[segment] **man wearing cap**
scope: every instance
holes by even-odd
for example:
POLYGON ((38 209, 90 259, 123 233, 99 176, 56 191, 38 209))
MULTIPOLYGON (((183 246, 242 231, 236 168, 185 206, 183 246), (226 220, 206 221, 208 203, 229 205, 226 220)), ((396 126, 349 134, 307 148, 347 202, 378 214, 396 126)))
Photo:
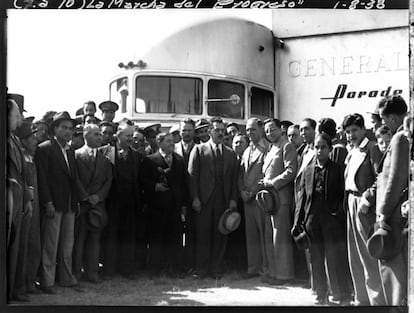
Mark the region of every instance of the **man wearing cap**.
POLYGON ((144 162, 143 178, 146 195, 150 209, 149 263, 150 270, 152 275, 164 272, 168 275, 173 276, 177 275, 182 237, 181 228, 181 213, 187 201, 186 187, 186 179, 187 173, 183 159, 178 154, 174 153, 174 144, 172 135, 168 133, 159 133, 156 138, 159 147, 159 151, 147 157, 144 162))
POLYGON ((35 136, 37 140, 38 144, 39 144, 49 139, 49 134, 50 130, 49 129, 49 125, 44 119, 40 119, 40 120, 34 122, 34 127, 35 127, 37 131, 36 130, 35 136))
POLYGON ((119 108, 118 104, 112 101, 105 101, 99 104, 99 108, 102 112, 102 121, 110 122, 114 122, 113 121, 115 117, 115 113, 119 108))
POLYGON ((79 175, 79 185, 81 202, 80 213, 76 220, 75 231, 76 229, 74 252, 74 272, 79 281, 82 274, 81 269, 84 268, 84 273, 86 280, 95 283, 100 282, 98 271, 98 266, 100 246, 100 238, 101 230, 106 225, 101 225, 94 228, 90 226, 89 216, 92 210, 96 210, 102 215, 106 215, 105 201, 110 189, 112 181, 112 171, 111 164, 108 159, 103 156, 102 152, 98 149, 101 145, 102 139, 102 135, 97 125, 86 125, 83 130, 83 135, 86 144, 75 152, 76 165, 79 175))
POLYGON ((72 255, 73 249, 75 216, 78 212, 79 206, 79 199, 77 183, 78 179, 74 152, 68 143, 71 139, 72 129, 75 122, 66 111, 55 114, 51 127, 55 136, 39 145, 35 158, 38 173, 39 201, 42 212, 43 227, 42 238, 42 258, 40 275, 41 279, 41 288, 45 293, 54 294, 55 277, 57 276, 59 285, 67 287, 74 287, 77 291, 78 282, 72 272, 72 255))
POLYGON ((246 231, 247 253, 247 278, 258 276, 265 271, 265 261, 264 223, 265 217, 264 212, 258 208, 255 200, 259 187, 258 183, 263 177, 262 172, 263 160, 269 148, 269 143, 265 140, 263 132, 263 122, 257 118, 252 118, 247 121, 246 128, 247 135, 250 140, 250 144, 243 154, 239 176, 239 188, 244 205, 246 231))
POLYGON ((297 155, 296 150, 292 144, 282 135, 281 124, 278 119, 269 119, 264 122, 265 131, 267 139, 271 143, 271 147, 264 158, 262 170, 263 176, 262 185, 267 188, 274 188, 278 193, 280 205, 276 212, 265 216, 264 228, 265 256, 267 264, 264 281, 273 284, 282 284, 287 281, 294 279, 293 247, 290 233, 292 221, 293 201, 293 181, 295 177, 297 169, 297 155))
POLYGON ((37 175, 35 166, 33 160, 33 156, 37 147, 37 140, 35 136, 36 130, 32 128, 32 122, 34 117, 25 119, 21 125, 16 130, 16 134, 22 143, 25 169, 25 177, 27 185, 30 191, 29 196, 26 200, 25 208, 26 214, 23 214, 22 219, 20 237, 18 269, 16 276, 16 280, 13 293, 21 295, 28 293, 32 293, 36 292, 35 283, 40 262, 41 245, 40 240, 40 224, 39 209, 37 191, 37 175))
POLYGON ((160 134, 160 130, 161 124, 157 123, 148 126, 144 128, 143 132, 146 140, 148 144, 146 151, 147 155, 150 155, 157 152, 158 150, 158 146, 156 141, 156 137, 159 132, 160 134))
MULTIPOLYGON (((185 208, 182 213, 184 219, 185 245, 184 257, 185 261, 185 265, 188 269, 190 271, 194 269, 195 255, 195 217, 194 212, 191 208, 191 202, 189 193, 189 189, 185 189, 185 197, 188 201, 185 206, 185 208)), ((194 141, 195 131, 195 123, 191 118, 187 118, 180 121, 180 132, 182 140, 178 143, 175 144, 174 152, 181 156, 184 160, 186 172, 186 180, 188 177, 188 168, 189 156, 195 145, 194 141)))
POLYGON ((192 206, 196 213, 196 271, 195 278, 203 278, 210 273, 214 278, 219 279, 223 272, 223 258, 225 253, 226 247, 227 236, 222 234, 218 228, 219 221, 224 212, 229 208, 232 210, 237 210, 237 189, 238 163, 234 151, 223 144, 225 128, 223 121, 219 118, 213 118, 210 123, 210 132, 211 138, 208 142, 195 146, 190 155, 188 169, 190 177, 190 187, 192 198, 192 206))
POLYGON ((143 200, 142 196, 143 192, 142 181, 142 160, 143 156, 139 153, 131 149, 133 130, 131 126, 125 123, 120 123, 116 136, 116 142, 114 146, 108 145, 100 148, 104 156, 109 159, 112 164, 113 172, 113 178, 111 190, 107 198, 108 224, 105 231, 104 246, 104 276, 110 278, 117 272, 130 279, 134 279, 136 272, 135 262, 136 254, 143 255, 146 248, 143 239, 144 234, 139 235, 139 232, 143 232, 145 224, 143 213, 143 200), (137 242, 137 238, 141 238, 141 242, 137 242))
POLYGON ((7 300, 24 301, 30 300, 24 295, 22 290, 18 290, 15 285, 20 280, 23 269, 22 266, 23 255, 21 249, 21 230, 22 220, 28 213, 28 209, 27 202, 30 198, 30 191, 27 185, 26 178, 26 170, 23 152, 23 147, 19 139, 15 134, 15 130, 22 125, 23 120, 22 116, 23 108, 23 103, 19 106, 13 98, 8 95, 7 103, 8 115, 8 124, 7 153, 7 188, 8 202, 6 214, 7 220, 6 228, 7 236, 6 240, 7 244, 7 300))
POLYGON ((70 140, 69 144, 74 151, 82 147, 85 143, 83 135, 83 125, 81 124, 79 124, 74 127, 74 128, 71 140, 70 140))
POLYGON ((175 144, 179 143, 182 139, 180 133, 180 125, 174 125, 170 128, 169 133, 173 135, 173 139, 174 143, 175 144))
POLYGON ((209 123, 208 121, 204 119, 201 119, 197 121, 195 125, 195 142, 198 143, 203 143, 207 142, 210 138, 209 131, 209 123))
POLYGON ((376 201, 375 197, 376 169, 381 158, 381 154, 378 149, 375 142, 369 140, 366 136, 364 121, 363 117, 356 113, 345 116, 342 126, 345 131, 348 141, 351 142, 353 147, 346 159, 345 180, 345 185, 346 197, 345 202, 347 214, 347 236, 348 254, 349 262, 354 289, 354 299, 355 305, 385 305, 385 299, 382 287, 378 261, 370 256, 367 247, 368 236, 375 223, 375 211, 376 201))
MULTIPOLYGON (((409 142, 403 131, 403 120, 407 113, 407 106, 404 100, 401 96, 389 96, 382 99, 377 106, 381 117, 385 125, 389 127, 393 134, 394 134, 389 147, 385 153, 382 171, 377 178, 377 204, 376 209, 377 221, 379 228, 385 231, 394 240, 391 249, 399 248, 394 253, 387 258, 379 261, 383 288, 385 295, 386 305, 392 305, 396 306, 406 304, 407 296, 407 264, 408 260, 405 258, 407 247, 402 239, 402 231, 405 225, 404 219, 401 216, 401 204, 407 199, 403 196, 408 185, 409 177, 409 142)), ((370 249, 370 244, 368 241, 368 249, 370 249)))

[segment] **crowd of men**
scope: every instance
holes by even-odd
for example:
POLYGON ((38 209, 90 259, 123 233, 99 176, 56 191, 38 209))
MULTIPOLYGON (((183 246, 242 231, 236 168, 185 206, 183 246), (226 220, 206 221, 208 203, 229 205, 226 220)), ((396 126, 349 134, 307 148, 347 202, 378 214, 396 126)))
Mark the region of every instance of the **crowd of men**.
POLYGON ((96 117, 96 103, 87 101, 73 120, 67 112, 47 112, 42 119, 24 118, 24 98, 16 94, 8 94, 7 236, 8 268, 7 275, 8 299, 12 301, 30 301, 29 295, 38 293, 55 294, 57 285, 83 291, 82 280, 97 284, 118 274, 130 279, 139 279, 145 272, 151 279, 158 276, 220 279, 225 272, 236 270, 246 279, 260 276, 263 283, 281 285, 302 281, 309 282, 317 304, 362 305, 400 305, 405 303, 407 295, 407 192, 409 177, 409 146, 412 124, 407 116, 407 105, 400 96, 390 96, 381 100, 372 116, 375 128, 369 130, 359 113, 347 115, 338 127, 332 118, 323 118, 319 122, 307 117, 298 124, 273 118, 265 119, 251 118, 246 122, 245 135, 236 123, 226 123, 219 117, 194 121, 188 117, 167 131, 161 131, 161 123, 142 128, 126 119, 113 123, 118 105, 111 101, 101 102, 102 120, 96 117))

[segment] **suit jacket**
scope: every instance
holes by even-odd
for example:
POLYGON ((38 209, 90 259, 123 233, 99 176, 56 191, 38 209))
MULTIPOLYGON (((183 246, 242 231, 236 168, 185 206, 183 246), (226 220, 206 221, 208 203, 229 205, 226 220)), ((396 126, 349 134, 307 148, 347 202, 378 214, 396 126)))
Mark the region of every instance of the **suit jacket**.
POLYGON ((382 172, 378 175, 377 182, 377 206, 376 208, 377 214, 383 214, 386 219, 395 214, 397 220, 400 215, 401 196, 404 190, 408 186, 409 176, 409 143, 407 138, 404 134, 401 126, 394 135, 386 152, 382 172), (395 212, 396 209, 399 212, 395 212))
POLYGON ((183 142, 181 141, 175 144, 174 152, 183 158, 186 168, 188 167, 189 157, 192 150, 196 144, 193 142, 191 146, 190 144, 189 150, 187 156, 184 152, 183 142))
MULTIPOLYGON (((345 182, 347 178, 349 170, 349 162, 352 156, 357 157, 357 171, 354 177, 354 181, 356 186, 358 190, 362 195, 370 204, 370 208, 375 208, 376 202, 376 181, 377 173, 376 169, 381 159, 381 154, 375 142, 369 141, 365 146, 358 148, 359 150, 357 154, 349 153, 345 161, 346 166, 345 171, 345 182)), ((344 205, 347 205, 347 201, 345 201, 344 205)))
POLYGON ((70 199, 70 207, 73 213, 77 210, 79 200, 78 179, 74 151, 72 148, 67 150, 67 156, 70 169, 68 167, 58 142, 53 138, 40 144, 36 152, 35 159, 38 175, 38 186, 40 207, 45 207, 48 202, 52 202, 57 211, 66 212, 68 211, 68 205, 70 199))
MULTIPOLYGON (((190 191, 192 199, 199 198, 203 206, 209 203, 213 194, 215 183, 214 160, 214 154, 210 142, 205 142, 194 147, 190 155, 188 168, 190 187, 190 191)), ((226 203, 229 204, 230 200, 238 201, 238 188, 237 184, 238 178, 238 162, 234 151, 222 143, 223 150, 222 150, 224 166, 223 167, 223 177, 224 195, 226 203)))
POLYGON ((264 177, 271 180, 272 186, 279 192, 280 205, 290 205, 293 200, 293 194, 294 190, 293 182, 296 175, 297 167, 297 152, 293 145, 285 138, 281 137, 278 142, 272 145, 265 158, 262 170, 264 177))
POLYGON ((95 159, 91 158, 88 153, 87 147, 86 145, 75 151, 75 156, 77 169, 80 183, 79 185, 80 193, 80 197, 83 201, 89 196, 94 194, 99 195, 100 201, 97 205, 104 206, 105 200, 109 192, 112 182, 112 169, 110 161, 104 157, 101 151, 97 150, 95 159))
MULTIPOLYGON (((133 172, 133 176, 134 186, 133 185, 134 193, 134 198, 130 200, 135 200, 135 205, 141 208, 145 201, 143 191, 142 171, 143 163, 143 155, 129 147, 128 150, 128 158, 132 158, 132 162, 133 166, 130 170, 133 172)), ((112 156, 115 156, 114 162, 112 165, 112 176, 113 178, 112 183, 112 187, 110 193, 111 198, 115 191, 115 187, 117 182, 117 166, 116 157, 118 153, 118 147, 116 143, 114 146, 110 145, 103 146, 98 149, 107 159, 111 161, 112 156)), ((117 199, 111 199, 115 201, 117 199)))
POLYGON ((255 196, 258 191, 260 187, 258 183, 263 177, 262 169, 264 160, 267 153, 269 149, 270 145, 267 140, 263 139, 261 140, 264 145, 264 151, 262 152, 257 148, 252 156, 252 160, 250 161, 251 152, 253 148, 251 143, 248 147, 244 152, 242 157, 241 162, 239 173, 239 191, 244 190, 248 191, 252 193, 252 198, 249 200, 254 200, 255 196))
MULTIPOLYGON (((326 166, 327 170, 327 176, 325 186, 325 200, 326 198, 329 213, 335 214, 339 217, 344 217, 343 205, 344 191, 344 177, 343 168, 338 164, 328 159, 326 166)), ((303 222, 307 221, 310 211, 312 205, 314 185, 315 168, 316 164, 316 158, 313 158, 310 164, 306 166, 301 177, 299 192, 295 210, 294 225, 299 225, 303 222)))
POLYGON ((186 168, 184 164, 184 160, 177 154, 173 152, 172 164, 170 169, 165 160, 159 151, 145 158, 144 163, 143 179, 145 188, 146 198, 148 199, 150 207, 154 209, 163 209, 173 207, 178 209, 185 205, 186 205, 187 199, 186 168), (171 191, 163 192, 158 192, 154 190, 157 183, 161 183, 165 179, 171 191), (171 203, 171 199, 173 199, 173 203, 171 203))
POLYGON ((309 151, 306 155, 303 150, 302 153, 300 157, 298 157, 298 167, 296 175, 294 182, 294 197, 296 204, 298 201, 298 197, 300 190, 300 183, 302 175, 303 172, 307 165, 309 165, 314 159, 315 154, 314 151, 309 151))

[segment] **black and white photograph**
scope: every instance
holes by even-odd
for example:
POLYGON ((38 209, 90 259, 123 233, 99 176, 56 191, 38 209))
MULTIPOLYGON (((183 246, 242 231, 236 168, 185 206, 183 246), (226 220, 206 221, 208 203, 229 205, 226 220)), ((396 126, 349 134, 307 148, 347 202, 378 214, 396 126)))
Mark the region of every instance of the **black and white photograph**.
POLYGON ((16 1, 6 12, 6 82, 7 92, 5 245, 6 255, 7 306, 54 306, 319 307, 398 307, 404 311, 413 301, 411 265, 414 260, 410 240, 411 174, 414 170, 413 143, 414 122, 410 105, 410 28, 408 8, 386 9, 386 0, 349 1, 345 10, 338 1, 335 9, 293 7, 306 1, 282 1, 287 8, 241 9, 239 1, 217 1, 214 8, 197 9, 191 1, 183 1, 173 9, 162 8, 163 1, 152 1, 152 10, 127 10, 127 0, 110 0, 107 8, 85 9, 79 0, 59 0, 56 8, 42 9, 52 0, 16 1))

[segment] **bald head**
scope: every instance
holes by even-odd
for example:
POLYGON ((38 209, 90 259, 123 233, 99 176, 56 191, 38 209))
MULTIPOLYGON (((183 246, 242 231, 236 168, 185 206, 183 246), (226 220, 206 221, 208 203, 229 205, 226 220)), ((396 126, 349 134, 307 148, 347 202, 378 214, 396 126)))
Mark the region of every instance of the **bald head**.
POLYGON ((91 148, 97 148, 101 146, 102 142, 102 134, 100 130, 99 126, 98 126, 94 124, 88 124, 84 126, 83 133, 84 139, 87 146, 91 148))

